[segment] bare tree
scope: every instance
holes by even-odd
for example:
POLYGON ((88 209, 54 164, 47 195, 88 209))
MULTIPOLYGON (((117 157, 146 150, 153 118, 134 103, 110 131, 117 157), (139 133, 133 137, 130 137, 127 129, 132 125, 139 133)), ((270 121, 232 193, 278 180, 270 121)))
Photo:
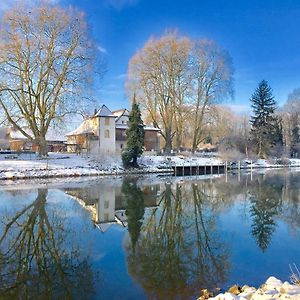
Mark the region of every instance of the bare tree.
POLYGON ((293 156, 298 156, 300 153, 300 116, 299 118, 300 112, 300 88, 293 90, 293 92, 288 95, 287 101, 281 110, 281 117, 283 121, 283 130, 284 140, 285 144, 289 150, 290 154, 293 156))
POLYGON ((203 134, 202 130, 204 117, 209 106, 233 94, 232 82, 233 80, 233 71, 230 56, 215 43, 209 40, 200 40, 195 43, 192 54, 191 63, 191 68, 192 76, 190 96, 188 100, 193 106, 192 114, 193 132, 192 151, 195 151, 201 141, 206 138, 203 134))
POLYGON ((15 7, 5 13, 1 20, 0 43, 0 105, 9 123, 26 137, 39 145, 39 151, 42 156, 47 155, 46 133, 53 122, 60 121, 70 112, 78 110, 80 105, 79 96, 83 86, 87 81, 93 63, 92 59, 95 47, 88 33, 87 26, 83 13, 72 8, 67 9, 42 3, 32 7, 15 7))
POLYGON ((185 96, 188 86, 187 67, 189 54, 191 47, 191 43, 189 39, 185 37, 181 37, 175 32, 170 32, 159 38, 152 38, 146 43, 144 47, 133 56, 129 63, 129 79, 128 86, 131 92, 135 92, 143 107, 148 113, 152 120, 154 126, 161 129, 161 133, 164 139, 166 152, 171 152, 173 139, 176 133, 176 129, 180 131, 183 125, 182 115, 177 112, 182 110, 185 96))
POLYGON ((133 56, 129 64, 128 88, 137 94, 144 108, 150 116, 154 125, 162 130, 162 135, 165 141, 165 151, 171 151, 175 136, 177 148, 185 144, 184 137, 187 133, 186 126, 188 122, 192 127, 188 134, 192 133, 192 148, 194 152, 203 138, 202 128, 205 113, 211 104, 221 100, 232 93, 232 69, 229 55, 212 41, 202 40, 195 42, 187 37, 181 36, 173 32, 165 35, 158 39, 152 38, 147 42, 143 49, 133 56))

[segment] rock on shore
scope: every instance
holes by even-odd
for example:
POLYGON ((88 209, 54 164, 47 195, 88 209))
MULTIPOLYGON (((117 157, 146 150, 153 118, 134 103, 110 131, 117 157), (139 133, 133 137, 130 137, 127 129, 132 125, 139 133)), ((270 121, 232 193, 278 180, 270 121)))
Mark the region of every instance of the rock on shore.
POLYGON ((243 286, 240 290, 236 289, 236 295, 233 290, 229 289, 230 292, 222 293, 214 297, 208 298, 211 300, 271 300, 275 299, 286 300, 300 300, 300 286, 292 284, 288 282, 283 282, 278 279, 274 277, 269 277, 267 281, 259 288, 257 289, 253 287, 243 286))

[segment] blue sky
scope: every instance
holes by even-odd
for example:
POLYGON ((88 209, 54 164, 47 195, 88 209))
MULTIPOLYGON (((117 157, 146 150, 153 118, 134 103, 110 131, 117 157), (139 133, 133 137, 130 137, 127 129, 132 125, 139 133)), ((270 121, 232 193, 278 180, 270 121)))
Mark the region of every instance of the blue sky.
MULTIPOLYGON (((300 86, 300 1, 291 0, 191 0, 53 0, 64 5, 73 5, 85 11, 95 37, 107 61, 107 72, 101 86, 97 91, 98 102, 104 102, 113 109, 129 106, 124 87, 124 83, 128 62, 132 55, 141 48, 151 35, 161 35, 167 29, 178 29, 180 33, 188 35, 194 38, 206 38, 213 39, 229 52, 233 60, 235 71, 235 98, 231 105, 236 111, 245 110, 249 105, 249 99, 260 80, 266 79, 272 87, 277 101, 281 104, 285 102, 288 94, 295 88, 300 86)), ((6 2, 13 2, 13 0, 0 0, 6 2)))

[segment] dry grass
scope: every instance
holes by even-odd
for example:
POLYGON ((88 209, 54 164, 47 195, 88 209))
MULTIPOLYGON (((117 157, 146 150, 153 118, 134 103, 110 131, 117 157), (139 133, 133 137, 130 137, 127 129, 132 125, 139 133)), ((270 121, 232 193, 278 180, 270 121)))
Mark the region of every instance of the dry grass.
POLYGON ((290 279, 292 283, 296 285, 300 285, 300 272, 295 263, 292 264, 294 265, 289 265, 291 272, 291 274, 290 279))

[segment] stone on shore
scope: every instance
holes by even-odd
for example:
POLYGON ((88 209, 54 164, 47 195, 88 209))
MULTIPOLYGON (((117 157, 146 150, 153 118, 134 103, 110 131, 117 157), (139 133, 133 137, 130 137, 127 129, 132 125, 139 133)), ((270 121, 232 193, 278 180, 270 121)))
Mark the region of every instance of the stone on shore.
POLYGON ((292 284, 287 281, 283 283, 278 279, 272 276, 261 286, 261 287, 257 289, 253 287, 246 286, 246 285, 241 288, 235 285, 229 289, 227 293, 222 293, 214 297, 208 298, 210 300, 278 300, 300 300, 300 286, 292 284))

